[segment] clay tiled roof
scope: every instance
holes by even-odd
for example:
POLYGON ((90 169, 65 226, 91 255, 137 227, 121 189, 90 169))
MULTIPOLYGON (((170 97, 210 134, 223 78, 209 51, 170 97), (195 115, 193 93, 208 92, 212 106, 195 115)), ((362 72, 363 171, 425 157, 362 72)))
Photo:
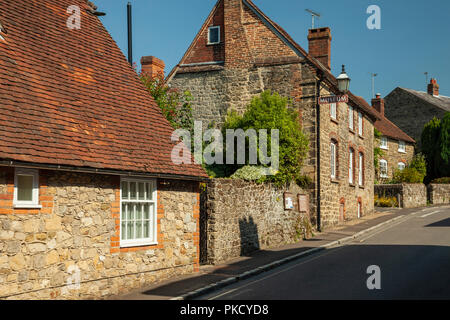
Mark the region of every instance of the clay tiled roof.
POLYGON ((379 115, 379 119, 374 123, 374 127, 378 130, 385 136, 392 138, 396 140, 399 140, 411 143, 416 143, 414 139, 410 137, 393 123, 383 115, 367 103, 364 98, 358 96, 357 98, 360 100, 361 104, 364 104, 368 108, 372 108, 374 113, 375 111, 379 115))
POLYGON ((174 145, 170 140, 172 128, 144 87, 118 47, 97 17, 91 13, 86 0, 22 0, 18 1, 1 1, 0 20, 7 33, 1 33, 4 40, 0 40, 0 161, 9 160, 39 164, 115 170, 148 174, 190 177, 206 177, 204 170, 199 165, 174 165, 171 160, 171 152, 174 145), (67 7, 77 4, 81 9, 81 30, 70 30, 67 26, 67 7))

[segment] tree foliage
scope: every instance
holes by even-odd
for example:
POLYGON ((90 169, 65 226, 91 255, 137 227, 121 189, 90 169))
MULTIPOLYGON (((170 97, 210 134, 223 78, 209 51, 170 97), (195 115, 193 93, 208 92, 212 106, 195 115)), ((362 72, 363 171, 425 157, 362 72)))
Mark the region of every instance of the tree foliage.
POLYGON ((413 158, 403 170, 398 169, 394 172, 393 179, 390 183, 423 183, 425 177, 427 172, 426 165, 425 157, 421 154, 416 154, 413 158))
POLYGON ((421 147, 427 163, 427 170, 428 174, 426 178, 427 182, 440 177, 450 176, 450 112, 448 112, 441 121, 440 119, 434 118, 428 123, 424 127, 421 138, 421 147))
MULTIPOLYGON (((259 181, 271 181, 280 185, 289 183, 292 181, 302 180, 301 169, 309 149, 309 141, 302 129, 300 124, 298 112, 288 107, 289 99, 281 96, 277 93, 273 93, 266 91, 259 96, 253 98, 244 114, 240 115, 235 112, 229 113, 223 128, 224 134, 227 129, 241 129, 245 131, 249 129, 253 129, 257 132, 262 129, 267 129, 267 147, 268 157, 271 157, 271 140, 270 133, 272 129, 279 129, 279 169, 276 174, 263 177, 259 181)), ((244 166, 242 165, 235 165, 232 169, 233 172, 244 166)), ((248 143, 246 143, 246 154, 249 155, 248 143)), ((258 149, 260 146, 260 141, 258 136, 258 149)), ((264 166, 261 162, 256 166, 264 166)), ((249 164, 248 158, 245 165, 249 164)))

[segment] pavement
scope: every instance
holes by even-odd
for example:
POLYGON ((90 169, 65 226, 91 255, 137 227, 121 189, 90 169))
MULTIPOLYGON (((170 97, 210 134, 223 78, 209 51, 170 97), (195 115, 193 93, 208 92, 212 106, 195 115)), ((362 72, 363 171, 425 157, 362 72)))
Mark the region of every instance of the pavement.
POLYGON ((349 221, 340 226, 328 229, 321 233, 316 232, 314 237, 297 243, 258 251, 246 256, 231 260, 219 265, 208 265, 200 266, 200 271, 194 274, 181 276, 162 282, 135 290, 125 295, 111 297, 110 300, 190 300, 228 286, 273 269, 334 246, 352 241, 357 238, 400 220, 406 216, 416 212, 421 209, 377 208, 375 213, 357 220, 349 221))

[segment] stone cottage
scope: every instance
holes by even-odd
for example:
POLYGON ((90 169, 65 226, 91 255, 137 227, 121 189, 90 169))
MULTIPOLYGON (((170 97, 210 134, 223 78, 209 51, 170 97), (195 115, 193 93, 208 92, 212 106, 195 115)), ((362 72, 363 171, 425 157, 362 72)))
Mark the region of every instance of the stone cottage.
MULTIPOLYGON (((412 159, 415 153, 415 140, 410 137, 393 123, 385 116, 385 102, 381 95, 377 93, 376 98, 372 99, 372 106, 379 114, 379 120, 376 121, 374 125, 377 130, 381 132, 380 144, 379 146, 383 153, 379 160, 379 168, 377 173, 376 171, 376 180, 379 182, 387 182, 392 180, 395 171, 404 169, 412 159)), ((364 99, 360 97, 361 102, 370 107, 364 99)))
POLYGON ((95 9, 85 0, 2 1, 0 13, 1 30, 0 47, 0 299, 65 299, 98 298, 121 293, 152 282, 197 270, 199 265, 199 181, 208 179, 202 168, 196 165, 173 165, 170 154, 174 145, 171 139, 172 128, 96 15, 95 9), (67 13, 70 6, 79 7, 81 29, 69 28, 67 22, 72 13, 67 13))
POLYGON ((336 78, 331 74, 331 35, 329 27, 309 30, 309 54, 297 44, 281 27, 266 16, 255 4, 248 0, 219 0, 214 7, 182 59, 166 78, 172 87, 190 91, 193 96, 194 117, 205 122, 205 126, 213 121, 220 125, 231 108, 242 113, 252 97, 268 89, 293 99, 293 105, 300 113, 303 128, 310 138, 310 153, 303 172, 312 178, 311 203, 313 221, 319 227, 333 225, 342 221, 371 213, 373 209, 373 123, 378 117, 377 113, 360 102, 352 93, 348 92, 348 102, 319 104, 320 97, 333 97, 343 94, 338 90, 336 78))
POLYGON ((387 117, 409 136, 416 140, 419 147, 423 129, 426 124, 435 117, 441 120, 447 112, 450 112, 450 97, 443 96, 439 92, 439 85, 436 79, 431 79, 427 87, 427 92, 398 87, 385 97, 385 112, 387 117))

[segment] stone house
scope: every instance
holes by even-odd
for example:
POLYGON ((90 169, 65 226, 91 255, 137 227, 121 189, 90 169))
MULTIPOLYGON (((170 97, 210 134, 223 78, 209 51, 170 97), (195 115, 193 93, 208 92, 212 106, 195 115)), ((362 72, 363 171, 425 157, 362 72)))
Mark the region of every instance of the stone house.
POLYGON ((418 148, 420 148, 421 133, 425 125, 434 118, 442 119, 447 112, 450 112, 450 98, 439 94, 439 85, 436 79, 431 79, 427 87, 427 92, 398 87, 385 97, 385 111, 386 115, 391 121, 408 135, 417 141, 418 148))
POLYGON ((2 1, 0 13, 1 31, 0 50, 0 299, 64 299, 99 298, 122 293, 152 282, 197 270, 199 265, 199 182, 208 178, 202 168, 196 165, 174 165, 170 157, 174 144, 171 139, 172 128, 96 15, 95 9, 85 0, 2 1), (73 5, 80 7, 81 29, 67 28, 68 7, 73 5))
MULTIPOLYGON (((401 170, 405 168, 407 164, 411 161, 415 153, 415 140, 410 137, 388 119, 385 115, 385 100, 377 93, 376 98, 372 99, 372 106, 379 114, 379 120, 376 121, 374 125, 377 130, 381 132, 382 136, 378 145, 384 154, 379 158, 379 167, 376 173, 376 180, 379 182, 387 182, 392 180, 394 173, 397 169, 401 170)), ((362 103, 363 103, 370 107, 364 99, 360 97, 362 103)))
POLYGON ((193 111, 195 119, 204 121, 204 127, 212 121, 220 126, 231 109, 242 113, 253 96, 269 90, 292 98, 293 107, 299 111, 303 128, 310 138, 310 153, 304 168, 304 174, 310 176, 313 182, 310 192, 312 221, 319 227, 333 225, 343 221, 373 212, 373 185, 374 181, 373 152, 373 123, 378 117, 377 113, 360 102, 350 91, 347 102, 319 104, 319 97, 340 95, 336 79, 331 73, 331 35, 329 27, 309 30, 309 54, 301 47, 277 24, 270 19, 250 0, 219 0, 214 7, 182 59, 166 78, 171 87, 190 91, 193 96, 193 111))

